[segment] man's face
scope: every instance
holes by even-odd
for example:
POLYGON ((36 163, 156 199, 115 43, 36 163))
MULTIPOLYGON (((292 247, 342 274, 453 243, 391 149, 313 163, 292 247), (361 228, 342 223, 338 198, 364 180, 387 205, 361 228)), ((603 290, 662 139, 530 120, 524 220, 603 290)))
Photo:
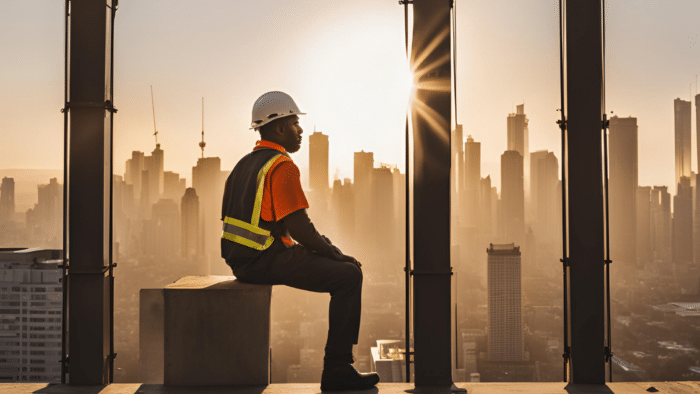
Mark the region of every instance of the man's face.
POLYGON ((302 136, 303 130, 299 123, 299 117, 295 115, 283 119, 283 123, 281 127, 282 135, 282 141, 281 145, 290 153, 296 153, 301 147, 302 136))

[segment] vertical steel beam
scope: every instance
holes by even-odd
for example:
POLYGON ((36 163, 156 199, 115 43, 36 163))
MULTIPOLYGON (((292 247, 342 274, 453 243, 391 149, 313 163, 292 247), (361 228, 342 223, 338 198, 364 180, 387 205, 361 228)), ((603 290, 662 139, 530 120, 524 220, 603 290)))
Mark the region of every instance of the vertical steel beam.
POLYGON ((69 383, 75 385, 101 385, 109 382, 109 334, 110 324, 109 305, 110 281, 105 275, 109 260, 109 189, 111 180, 110 167, 110 116, 107 116, 105 102, 108 97, 111 82, 108 76, 110 71, 108 7, 111 1, 71 0, 70 31, 70 92, 69 96, 70 118, 69 151, 69 233, 68 237, 69 259, 69 354, 69 383))
POLYGON ((569 258, 570 266, 569 287, 570 291, 569 306, 571 355, 570 372, 570 382, 578 384, 605 384, 604 331, 604 215, 603 209, 601 107, 602 75, 601 2, 597 1, 566 0, 566 35, 568 138, 569 258))
POLYGON ((411 62, 417 85, 412 110, 414 149, 414 203, 413 207, 414 267, 413 273, 414 307, 415 387, 451 387, 451 307, 450 226, 450 179, 451 151, 450 147, 451 91, 450 0, 413 0, 414 23, 411 62))

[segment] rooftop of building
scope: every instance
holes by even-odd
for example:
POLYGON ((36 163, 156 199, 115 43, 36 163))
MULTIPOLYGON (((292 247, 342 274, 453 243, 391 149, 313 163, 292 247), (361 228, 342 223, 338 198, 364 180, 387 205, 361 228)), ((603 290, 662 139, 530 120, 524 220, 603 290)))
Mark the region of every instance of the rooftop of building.
MULTIPOLYGON (((0 391, 7 394, 27 394, 31 393, 60 394, 179 394, 184 393, 205 394, 298 394, 321 393, 319 383, 291 384, 274 384, 264 387, 170 387, 159 385, 134 383, 124 384, 114 384, 107 386, 78 386, 35 384, 7 384, 0 384, 0 391)), ((568 385, 562 382, 536 383, 456 383, 457 387, 466 388, 469 394, 596 394, 639 394, 651 392, 682 394, 700 393, 700 382, 677 381, 679 382, 615 382, 604 385, 568 385)), ((412 383, 380 383, 375 389, 362 391, 345 391, 339 393, 392 394, 402 394, 415 388, 412 383)), ((414 392, 436 394, 449 393, 449 390, 433 389, 423 389, 414 392)))

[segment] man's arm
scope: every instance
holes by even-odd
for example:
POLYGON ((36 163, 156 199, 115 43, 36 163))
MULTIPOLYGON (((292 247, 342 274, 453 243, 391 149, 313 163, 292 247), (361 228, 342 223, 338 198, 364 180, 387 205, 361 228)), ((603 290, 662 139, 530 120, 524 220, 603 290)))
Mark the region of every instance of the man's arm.
POLYGON ((300 209, 284 217, 282 220, 290 234, 295 240, 304 246, 319 254, 329 258, 341 261, 348 261, 355 262, 354 258, 344 255, 338 248, 334 246, 324 237, 318 233, 307 214, 306 209, 300 209))

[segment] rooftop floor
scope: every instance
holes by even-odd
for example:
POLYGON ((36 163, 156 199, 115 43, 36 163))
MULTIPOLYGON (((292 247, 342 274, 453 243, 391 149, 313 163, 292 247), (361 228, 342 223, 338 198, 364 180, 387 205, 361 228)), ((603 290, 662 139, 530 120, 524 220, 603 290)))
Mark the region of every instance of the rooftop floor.
MULTIPOLYGON (((298 394, 321 393, 320 384, 275 384, 265 387, 166 387, 162 385, 142 384, 114 384, 107 386, 77 386, 34 384, 0 384, 0 391, 4 394, 27 394, 32 393, 53 394, 188 394, 298 394)), ((700 394, 700 382, 629 382, 609 383, 605 385, 568 385, 562 382, 555 383, 458 383, 457 386, 468 389, 468 394, 522 394, 526 393, 541 394, 640 394, 652 392, 679 394, 700 394)), ((375 389, 355 392, 359 394, 403 394, 408 390, 415 389, 412 383, 380 383, 375 389)), ((450 391, 425 389, 417 392, 428 394, 446 394, 450 391)), ((338 393, 356 393, 350 391, 338 393)))

